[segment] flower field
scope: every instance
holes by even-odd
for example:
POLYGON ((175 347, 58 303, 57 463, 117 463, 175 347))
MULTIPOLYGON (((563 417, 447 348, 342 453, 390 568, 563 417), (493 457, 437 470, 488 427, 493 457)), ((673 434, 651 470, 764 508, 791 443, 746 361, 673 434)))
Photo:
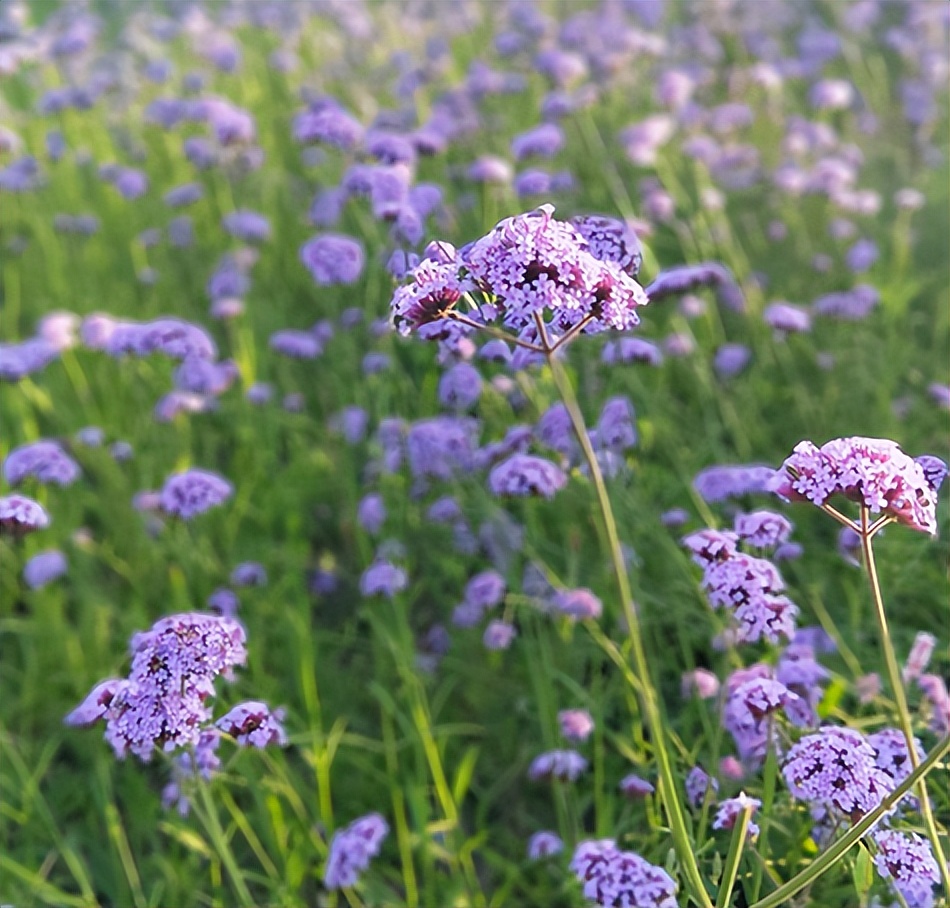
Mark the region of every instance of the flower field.
POLYGON ((950 7, 936 0, 274 0, 117 3, 10 0, 0 14, 0 905, 93 908, 544 906, 548 908, 933 908, 950 903, 950 622, 947 473, 950 432, 950 107, 950 7))

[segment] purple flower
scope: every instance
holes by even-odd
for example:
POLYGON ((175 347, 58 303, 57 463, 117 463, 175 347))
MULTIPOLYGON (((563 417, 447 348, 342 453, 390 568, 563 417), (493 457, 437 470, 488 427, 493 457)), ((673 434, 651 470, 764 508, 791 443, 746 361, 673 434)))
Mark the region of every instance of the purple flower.
POLYGON ((10 533, 16 536, 23 535, 40 529, 44 529, 50 524, 50 519, 42 507, 36 502, 25 496, 15 494, 13 495, 0 497, 0 532, 10 533))
POLYGON ((581 709, 560 710, 557 716, 562 736, 571 743, 582 743, 587 740, 594 730, 594 722, 589 712, 581 709))
POLYGON ((697 765, 690 770, 685 781, 685 787, 687 802, 695 809, 700 808, 709 797, 711 802, 715 802, 719 786, 717 780, 711 777, 701 766, 697 765))
POLYGON ((776 678, 798 696, 798 700, 793 700, 785 704, 786 715, 793 724, 799 727, 815 727, 820 723, 816 708, 823 694, 820 684, 827 680, 831 673, 815 660, 813 647, 805 643, 798 642, 799 633, 796 633, 792 643, 784 650, 777 665, 776 678))
POLYGON ((328 858, 323 878, 327 889, 349 888, 356 885, 360 876, 367 868, 371 859, 377 855, 389 831, 389 825, 379 813, 372 813, 359 818, 335 833, 330 843, 328 858))
POLYGON ((612 839, 596 841, 583 841, 577 846, 569 867, 583 886, 584 896, 605 908, 677 908, 676 883, 664 870, 648 862, 637 854, 619 850, 612 839))
POLYGON ((393 324, 400 334, 407 335, 421 326, 444 319, 444 313, 452 310, 464 294, 473 289, 473 284, 460 276, 454 248, 445 244, 447 262, 442 262, 426 257, 409 273, 410 283, 397 288, 391 302, 393 324))
POLYGON ((172 779, 164 788, 162 794, 162 806, 167 809, 174 805, 181 816, 186 817, 190 810, 190 799, 188 791, 193 783, 196 775, 205 780, 210 780, 220 767, 221 761, 217 754, 217 750, 221 737, 217 729, 211 727, 202 731, 195 746, 194 755, 187 751, 179 754, 172 760, 172 779))
POLYGON ((930 708, 930 716, 929 727, 936 734, 943 735, 950 732, 950 693, 948 693, 947 684, 941 676, 936 674, 922 674, 917 680, 917 685, 922 692, 924 699, 930 708))
POLYGON ((48 365, 59 358, 60 352, 56 345, 41 337, 37 337, 13 344, 0 344, 0 380, 11 381, 19 381, 29 375, 42 370, 48 365))
POLYGON ((457 410, 467 410, 472 408, 477 402, 481 395, 482 389, 482 379, 477 369, 468 363, 462 362, 454 365, 443 374, 439 382, 438 391, 439 400, 442 406, 457 410))
MULTIPOLYGON (((732 830, 745 810, 750 810, 750 817, 763 805, 759 799, 749 797, 742 791, 738 796, 721 802, 712 825, 713 829, 721 829, 732 830)), ((749 821, 747 828, 747 839, 752 840, 759 836, 760 829, 756 823, 749 821)))
POLYGON ((237 595, 234 591, 226 587, 219 587, 207 598, 207 605, 209 609, 219 615, 229 618, 236 618, 239 608, 240 603, 237 595))
POLYGON ((468 178, 474 182, 494 184, 510 184, 515 176, 512 167, 506 160, 490 155, 483 155, 470 165, 467 172, 468 178))
POLYGON ((264 215, 248 210, 239 210, 226 215, 222 221, 224 229, 232 236, 246 242, 262 242, 268 240, 271 234, 271 229, 269 221, 264 215))
POLYGON ((533 324, 534 316, 549 311, 557 330, 564 331, 582 323, 587 334, 610 329, 625 330, 640 323, 635 309, 648 301, 643 289, 614 263, 600 261, 590 253, 587 241, 570 224, 553 219, 553 206, 546 205, 533 212, 502 221, 492 231, 469 248, 465 260, 476 282, 495 296, 505 326, 520 332, 533 324))
POLYGON ((948 474, 948 465, 941 459, 932 455, 923 455, 913 459, 923 471, 926 480, 934 494, 936 496, 948 474))
POLYGON ((216 359, 217 349, 210 335, 200 326, 175 318, 160 318, 151 322, 141 323, 128 322, 119 324, 108 338, 105 349, 108 354, 116 357, 126 354, 145 356, 157 352, 178 360, 194 357, 209 359, 216 359))
POLYGON ((849 249, 845 258, 848 266, 854 273, 861 273, 868 270, 877 260, 879 256, 879 251, 877 245, 869 239, 860 239, 849 249))
POLYGON ((272 712, 266 704, 258 701, 247 701, 234 707, 226 714, 215 722, 215 727, 235 740, 239 746, 250 746, 261 749, 270 745, 285 746, 287 742, 287 737, 282 725, 284 712, 281 708, 272 712))
POLYGON ((438 417, 433 419, 419 421, 413 424, 406 439, 406 445, 411 472, 416 479, 429 478, 440 480, 450 480, 457 473, 469 470, 472 465, 479 427, 475 420, 438 417))
POLYGON ((163 201, 168 207, 175 208, 184 207, 195 203, 204 197, 204 189, 201 184, 192 182, 179 185, 167 191, 163 197, 163 201))
POLYGON ((527 848, 527 856, 529 861, 536 861, 559 854, 563 851, 564 845, 561 839, 554 832, 546 831, 539 831, 531 836, 527 848))
POLYGON ((680 296, 691 292, 701 287, 712 287, 718 289, 735 286, 734 277, 725 266, 717 262, 703 262, 692 265, 675 267, 662 271, 646 289, 646 295, 651 302, 655 302, 667 296, 674 295, 680 296))
POLYGON ((877 767, 875 750, 860 733, 850 728, 825 727, 817 733, 804 737, 791 748, 782 767, 782 772, 791 793, 796 798, 828 805, 853 822, 878 806, 883 798, 895 787, 892 780, 877 767))
POLYGON ((752 353, 748 347, 740 343, 726 343, 718 347, 714 356, 713 365, 716 372, 721 378, 733 377, 743 371, 751 361, 752 353))
POLYGON ((882 512, 903 525, 932 534, 936 534, 935 496, 921 466, 901 451, 896 442, 882 439, 852 437, 829 441, 818 450, 810 441, 800 442, 770 484, 771 490, 785 499, 799 501, 807 500, 820 507, 834 494, 840 494, 867 507, 873 514, 882 512))
POLYGON ((171 476, 166 481, 161 492, 161 508, 168 515, 175 516, 187 521, 225 502, 233 493, 233 486, 227 480, 212 472, 200 469, 191 469, 171 476))
POLYGON ((693 561, 701 567, 705 568, 713 563, 728 560, 736 554, 737 535, 730 531, 723 531, 707 528, 688 535, 681 540, 683 546, 689 550, 693 561))
POLYGON ((267 585, 268 579, 266 571, 263 565, 257 562, 243 562, 235 566, 230 577, 230 582, 234 585, 240 587, 255 586, 262 587, 267 585))
MULTIPOLYGON (((866 741, 875 750, 875 761, 878 768, 891 778, 896 786, 902 783, 913 770, 913 765, 908 752, 907 743, 901 730, 894 728, 885 728, 869 736, 866 741)), ((914 748, 918 763, 922 762, 926 756, 920 741, 914 738, 914 748)))
POLYGON ((65 575, 68 569, 66 557, 58 550, 52 549, 35 555, 28 560, 23 569, 24 582, 32 589, 39 589, 65 575))
POLYGON ((912 646, 902 673, 904 683, 919 678, 926 669, 936 645, 937 640, 933 635, 926 632, 918 632, 912 646))
POLYGON ((149 762, 156 745, 170 752, 178 747, 197 744, 203 727, 210 719, 210 710, 205 701, 214 694, 213 681, 218 674, 229 676, 233 667, 244 663, 246 658, 244 629, 234 620, 187 612, 161 619, 149 631, 133 635, 131 643, 132 663, 129 679, 100 684, 84 702, 66 718, 67 725, 88 724, 101 718, 107 720, 106 737, 120 760, 130 751, 144 762, 149 762))
POLYGON ((874 863, 879 875, 890 882, 910 908, 931 908, 935 904, 933 888, 941 881, 940 869, 929 842, 917 835, 883 828, 871 833, 877 847, 874 863))
POLYGON ((483 637, 483 644, 489 651, 507 650, 517 635, 517 629, 508 622, 500 620, 491 620, 485 629, 483 637))
POLYGON ((732 736, 737 746, 741 761, 757 766, 764 760, 769 749, 775 747, 777 734, 772 716, 797 701, 798 697, 779 681, 766 677, 754 677, 729 690, 723 711, 723 725, 732 736))
POLYGON ((792 530, 792 525, 784 516, 767 510, 755 511, 757 512, 737 514, 734 525, 735 532, 742 541, 757 548, 771 548, 787 541, 792 530))
POLYGON ((697 493, 708 503, 716 503, 731 497, 737 497, 750 494, 769 492, 769 482, 777 472, 770 467, 754 464, 747 465, 717 465, 706 469, 697 474, 693 481, 693 486, 697 493))
POLYGON ((384 560, 379 560, 365 570, 360 580, 360 592, 364 597, 379 596, 391 598, 406 588, 408 579, 405 571, 389 562, 384 560))
POLYGON ((693 695, 697 696, 702 699, 711 699, 718 694, 720 686, 719 679, 713 672, 703 668, 697 668, 683 674, 681 680, 681 690, 684 698, 693 695))
POLYGON ((323 286, 338 284, 351 284, 357 281, 363 269, 365 256, 361 243, 351 237, 333 234, 322 234, 314 237, 302 246, 300 252, 301 260, 317 284, 323 286))
POLYGON ((540 755, 533 760, 529 768, 528 775, 532 781, 549 780, 553 779, 574 782, 585 772, 588 766, 587 760, 574 750, 553 750, 540 755))
POLYGON ((15 448, 8 454, 3 463, 3 473, 6 481, 15 486, 31 475, 40 483, 64 486, 71 485, 80 475, 79 465, 56 442, 43 440, 15 448))
POLYGON ((650 341, 635 337, 625 337, 614 341, 608 341, 603 348, 602 361, 608 365, 614 365, 634 363, 642 363, 654 367, 660 366, 664 358, 663 353, 657 345, 650 341))
POLYGON ((386 510, 383 498, 379 493, 370 493, 362 498, 357 509, 357 520, 361 527, 372 535, 378 535, 386 518, 386 510))
POLYGON ((634 799, 646 797, 655 791, 654 785, 645 779, 635 774, 629 774, 622 778, 618 786, 621 793, 629 799, 634 799))
POLYGON ((465 587, 465 602, 470 605, 480 610, 492 609, 503 601, 506 588, 505 579, 495 570, 486 570, 471 577, 465 587))
POLYGON ((313 105, 311 109, 301 112, 293 120, 293 136, 296 141, 302 143, 319 142, 345 150, 352 150, 362 141, 364 133, 362 125, 352 116, 330 98, 313 105))
POLYGON ((569 590, 564 590, 557 593, 553 603, 556 610, 562 614, 575 620, 586 620, 599 618, 603 610, 602 602, 591 590, 584 588, 569 590))
POLYGON ((312 332, 289 329, 285 329, 273 333, 269 340, 269 345, 276 353, 292 358, 313 360, 323 353, 323 345, 320 341, 312 332))
POLYGON ((575 216, 570 222, 578 232, 588 243, 591 254, 597 259, 615 263, 628 275, 635 278, 639 272, 642 261, 642 244, 631 223, 604 216, 575 216))
POLYGON ((517 161, 521 161, 528 157, 535 156, 548 158, 553 157, 564 147, 565 141, 563 132, 556 124, 544 123, 514 137, 511 143, 511 151, 517 161))
POLYGON ((539 457, 523 454, 514 454, 494 467, 489 474, 488 487, 493 494, 500 496, 535 496, 552 499, 557 491, 567 484, 567 476, 556 464, 539 457))
POLYGON ((763 313, 763 319, 769 326, 778 331, 789 333, 807 333, 811 331, 811 314, 807 309, 784 302, 776 302, 768 306, 763 313))
POLYGON ((600 447, 622 452, 630 449, 636 446, 637 440, 635 424, 635 414, 633 406, 627 397, 620 396, 609 399, 605 404, 602 410, 596 426, 596 437, 597 443, 600 447))
POLYGON ((855 287, 851 291, 836 292, 825 295, 815 300, 812 308, 814 315, 836 318, 840 320, 853 321, 863 320, 877 305, 880 299, 878 291, 869 285, 863 284, 855 287))

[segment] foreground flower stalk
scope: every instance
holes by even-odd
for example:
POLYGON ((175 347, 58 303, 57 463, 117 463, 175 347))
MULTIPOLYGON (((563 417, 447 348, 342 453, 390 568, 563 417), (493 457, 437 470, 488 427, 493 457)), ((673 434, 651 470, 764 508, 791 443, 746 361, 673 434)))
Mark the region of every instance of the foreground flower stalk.
POLYGON ((876 808, 868 813, 822 853, 815 861, 767 896, 753 903, 751 908, 777 908, 788 903, 792 897, 810 885, 834 865, 859 841, 922 779, 950 752, 950 735, 944 737, 934 749, 905 780, 886 796, 876 808))
MULTIPOLYGON (((881 527, 881 521, 871 523, 868 507, 861 506, 859 531, 865 566, 868 575, 888 678, 897 707, 899 724, 907 744, 907 751, 914 770, 921 764, 917 752, 910 714, 900 670, 891 639, 873 549, 873 536, 881 527)), ((921 776, 916 787, 921 813, 940 871, 946 897, 950 902, 950 870, 933 814, 925 778, 921 776)))
POLYGON ((705 908, 712 908, 712 903, 706 890, 690 840, 677 789, 666 741, 660 709, 651 679, 629 577, 621 546, 613 511, 599 463, 590 441, 586 425, 570 380, 555 356, 554 346, 550 343, 543 319, 536 314, 538 334, 559 395, 570 417, 572 426, 593 480, 628 631, 638 692, 650 732, 661 782, 660 793, 673 838, 676 853, 683 870, 691 899, 705 908))

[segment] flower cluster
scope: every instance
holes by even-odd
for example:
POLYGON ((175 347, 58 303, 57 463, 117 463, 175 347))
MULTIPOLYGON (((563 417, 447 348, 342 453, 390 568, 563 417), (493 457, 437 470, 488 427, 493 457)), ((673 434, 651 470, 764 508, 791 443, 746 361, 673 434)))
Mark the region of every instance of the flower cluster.
POLYGON ((229 677, 232 668, 246 660, 244 628, 235 620, 196 613, 185 613, 162 618, 147 632, 135 634, 131 640, 132 664, 128 679, 110 679, 97 685, 82 704, 66 717, 69 725, 88 725, 101 719, 106 721, 106 738, 120 759, 130 752, 148 763, 156 746, 168 751, 184 746, 197 744, 202 731, 212 719, 207 701, 214 695, 213 682, 218 675, 229 677))
POLYGON ((212 472, 199 469, 192 469, 170 476, 166 481, 161 491, 160 504, 163 512, 187 521, 224 502, 233 494, 233 487, 228 481, 212 472))
POLYGON ((676 908, 676 883, 663 869, 650 863, 635 853, 620 850, 612 839, 585 841, 578 845, 570 863, 570 868, 582 884, 585 897, 606 908, 676 908))
POLYGON ((79 465, 56 442, 43 440, 15 448, 7 456, 3 463, 3 475, 11 485, 17 485, 27 477, 32 476, 39 482, 45 484, 52 483, 62 486, 67 486, 73 483, 80 474, 79 465))
POLYGON ((910 908, 932 908, 935 902, 933 889, 940 881, 940 871, 929 842, 916 835, 903 833, 888 829, 881 829, 872 834, 877 850, 874 859, 874 864, 880 876, 890 882, 910 908))
POLYGON ((528 774, 532 781, 551 779, 574 782, 586 771, 588 764, 586 759, 574 750, 554 750, 539 755, 531 763, 528 774))
POLYGON ((50 519, 43 508, 35 501, 25 496, 16 494, 8 496, 0 497, 0 531, 10 533, 15 536, 20 536, 37 530, 46 528, 50 523, 50 519))
MULTIPOLYGON (((793 637, 798 607, 783 594, 784 584, 778 570, 770 561, 739 552, 736 547, 740 534, 706 529, 691 534, 683 539, 683 544, 692 554, 693 560, 704 568, 702 586, 713 609, 726 608, 736 626, 737 642, 750 643, 763 639, 773 642, 793 637)), ((778 532, 762 528, 760 520, 756 529, 743 528, 748 532, 761 533, 759 540, 777 538, 778 532)), ((772 526, 783 527, 780 522, 770 521, 772 526)))
POLYGON ((879 805, 884 797, 896 786, 894 780, 877 766, 875 749, 860 733, 853 729, 837 727, 824 727, 819 732, 804 737, 790 749, 782 767, 782 772, 790 791, 794 797, 823 806, 855 822, 879 805))
POLYGON ((324 873, 324 885, 329 889, 349 888, 357 884, 360 876, 367 868, 371 859, 377 855, 389 831, 389 827, 385 819, 378 813, 371 813, 355 820, 346 827, 336 832, 330 842, 329 853, 324 873))
POLYGON ((895 442, 882 439, 852 437, 835 439, 818 448, 809 441, 800 441, 769 485, 774 492, 785 499, 810 502, 820 507, 835 495, 841 495, 866 507, 871 513, 882 513, 901 524, 932 534, 936 533, 935 490, 920 464, 905 454, 895 442))
POLYGON ((555 463, 536 456, 524 454, 514 454, 494 467, 489 474, 488 485, 491 492, 499 496, 515 496, 520 497, 533 496, 551 499, 567 482, 567 476, 555 463))

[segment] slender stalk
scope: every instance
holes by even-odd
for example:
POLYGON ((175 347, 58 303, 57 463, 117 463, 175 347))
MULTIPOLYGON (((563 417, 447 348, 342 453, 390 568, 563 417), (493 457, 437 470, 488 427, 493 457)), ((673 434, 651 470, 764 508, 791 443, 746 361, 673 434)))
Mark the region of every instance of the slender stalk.
POLYGON ((543 348, 489 325, 479 323, 454 310, 447 310, 440 313, 443 317, 449 318, 474 329, 486 332, 497 338, 537 353, 545 353, 543 348))
POLYGON ((643 644, 641 631, 613 512, 599 463, 590 441, 578 401, 572 386, 561 365, 554 355, 543 320, 536 314, 538 331, 554 381, 588 465, 595 488, 628 632, 633 660, 633 670, 638 682, 637 686, 657 761, 660 783, 660 794, 671 830, 677 857, 683 869, 690 895, 695 902, 704 908, 714 908, 705 888, 687 829, 667 748, 664 727, 643 644))
POLYGON ((227 869, 238 897, 238 904, 244 908, 252 908, 256 904, 247 887, 223 829, 218 818, 216 808, 212 800, 205 780, 199 778, 197 789, 201 801, 203 817, 219 858, 227 869))
POLYGON ((859 534, 860 530, 859 526, 852 520, 844 515, 832 506, 827 503, 821 506, 821 510, 826 513, 838 522, 844 526, 859 534))
MULTIPOLYGON (((872 528, 869 524, 868 507, 861 505, 861 538, 865 566, 868 574, 888 677, 897 707, 899 724, 907 745, 908 754, 913 768, 917 768, 920 762, 916 749, 911 719, 901 676, 889 631, 872 544, 872 528)), ((939 867, 946 897, 950 900, 950 873, 933 814, 925 780, 921 777, 916 790, 924 823, 939 867)))
POLYGON ((841 859, 846 852, 855 844, 921 779, 950 751, 950 735, 944 737, 938 745, 918 767, 873 810, 867 814, 854 826, 831 846, 815 861, 767 896, 753 903, 752 908, 777 908, 788 903, 792 897, 815 881, 822 874, 841 859))
POLYGON ((746 841, 749 824, 751 819, 752 805, 748 804, 744 809, 740 817, 736 820, 729 850, 723 870, 715 908, 729 908, 741 858, 746 841))
POLYGON ((589 324, 594 320, 594 316, 588 315, 574 326, 566 333, 556 340, 552 347, 552 351, 559 349, 567 344, 589 324))

